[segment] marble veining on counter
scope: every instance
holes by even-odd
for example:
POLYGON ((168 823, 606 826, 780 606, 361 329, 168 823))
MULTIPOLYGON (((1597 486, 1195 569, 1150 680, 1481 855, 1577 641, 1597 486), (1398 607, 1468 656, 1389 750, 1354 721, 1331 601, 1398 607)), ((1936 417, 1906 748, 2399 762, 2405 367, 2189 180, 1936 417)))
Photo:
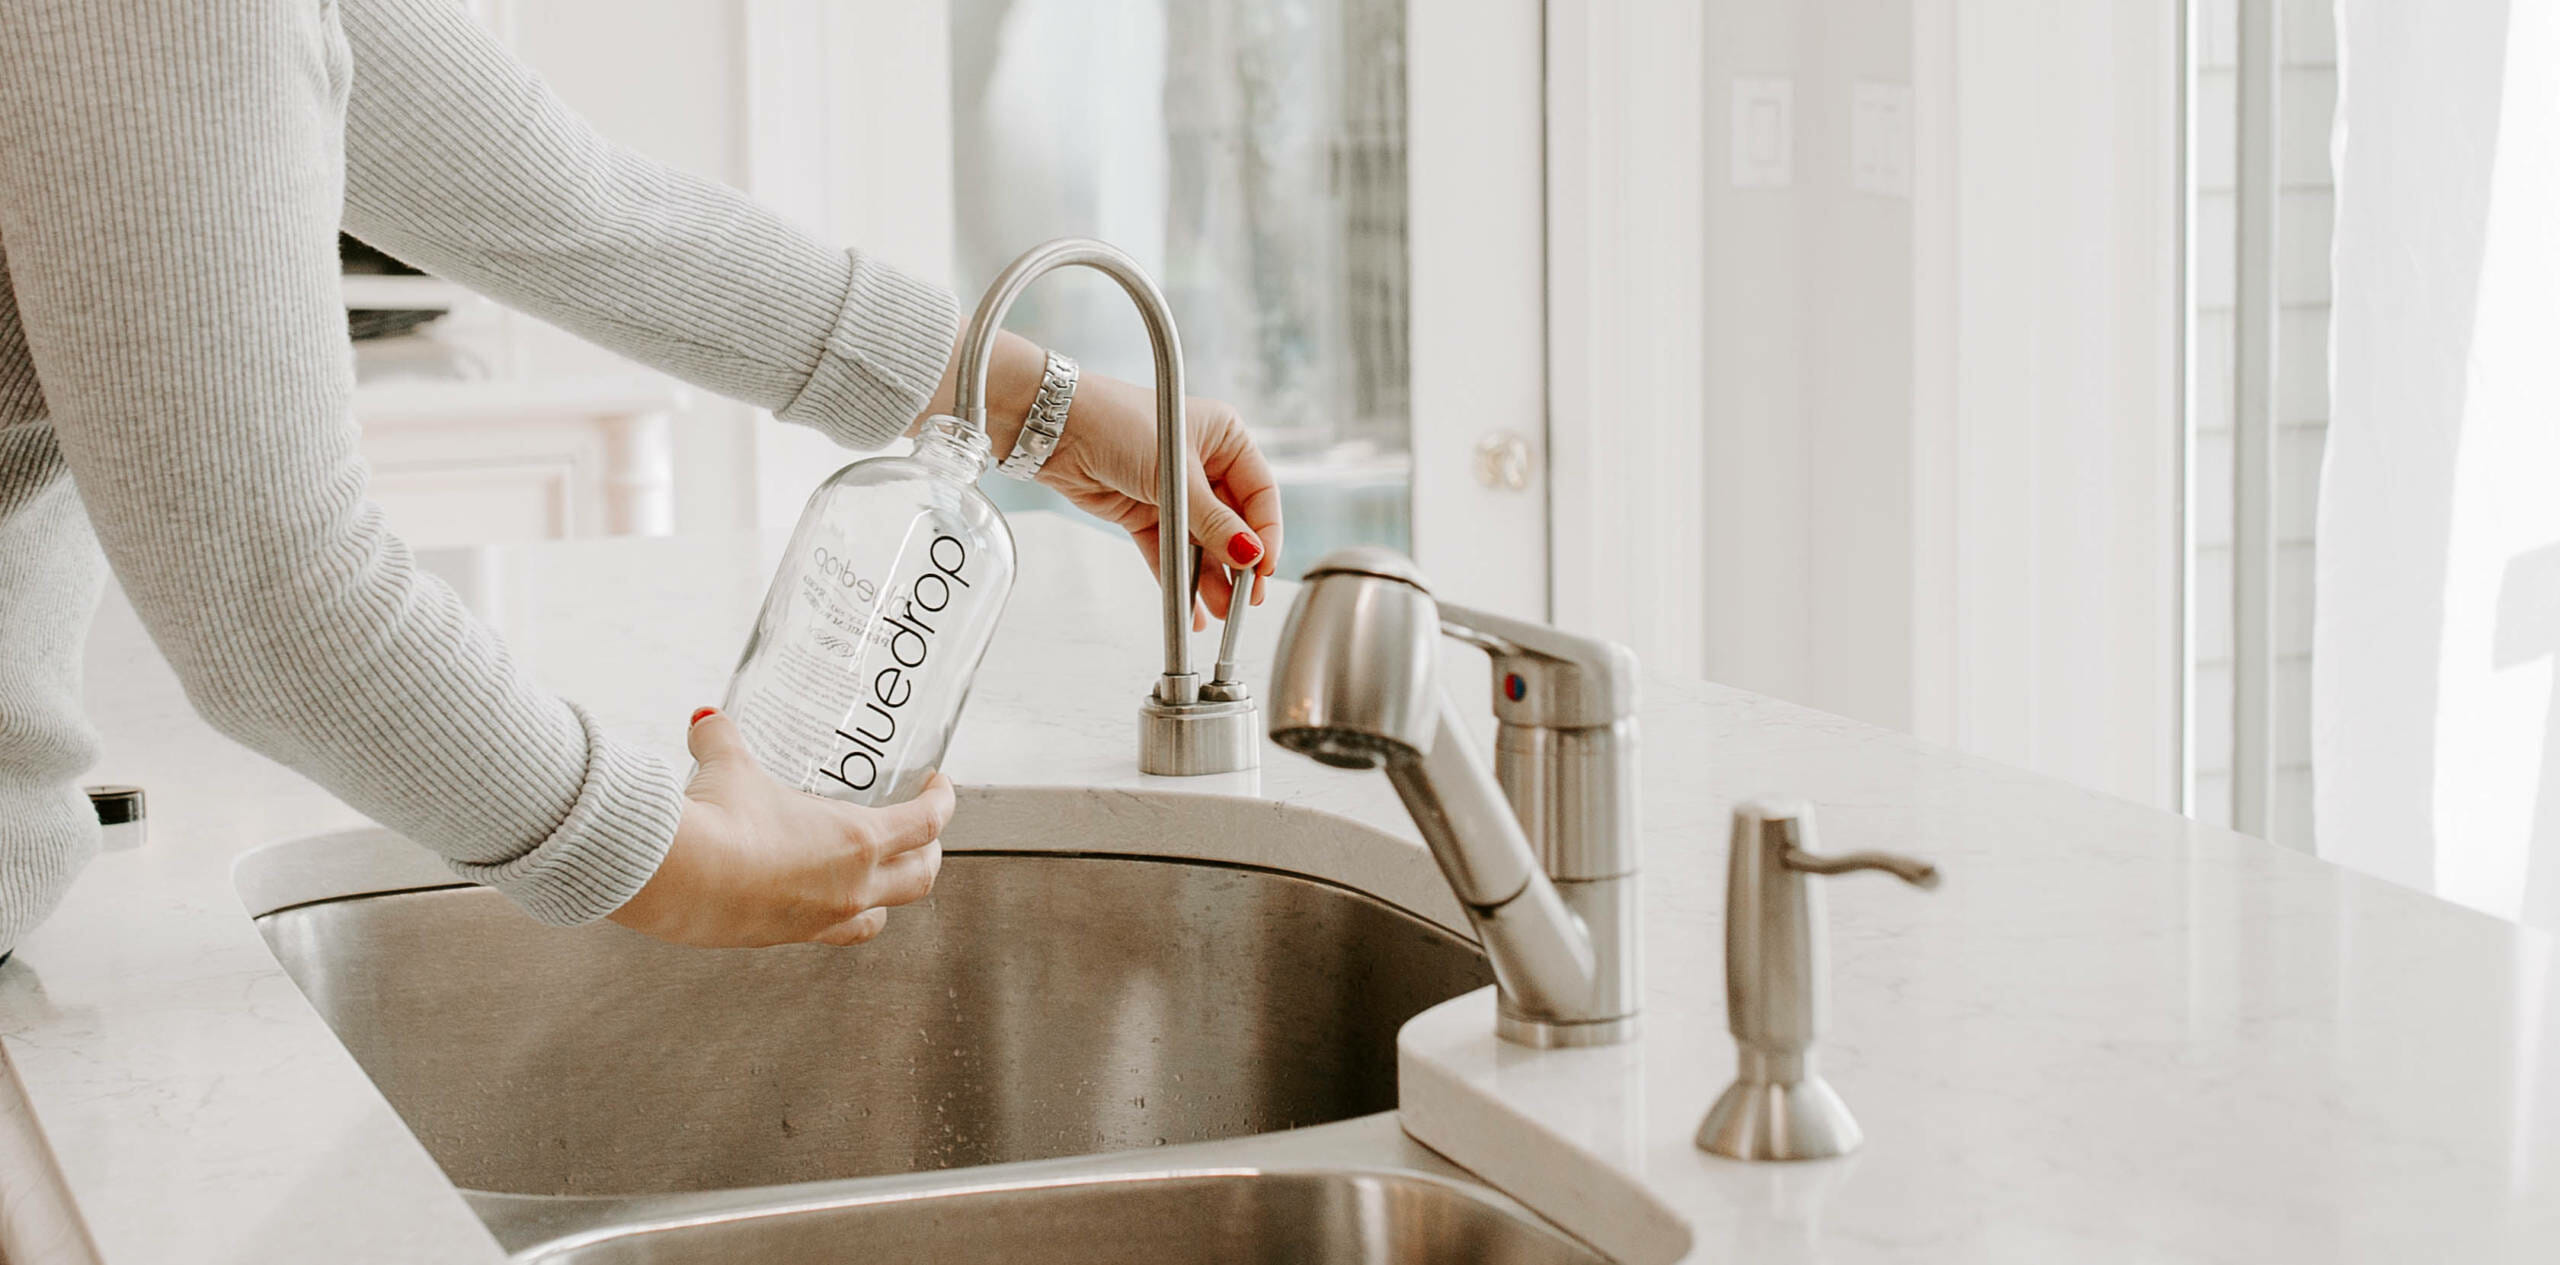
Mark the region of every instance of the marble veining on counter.
MULTIPOLYGON (((1489 991, 1450 1001, 1408 1024, 1400 1043, 1406 1129, 1577 1234, 1634 1262, 2560 1260, 2560 1063, 2547 938, 2261 843, 1736 690, 1659 679, 1646 684, 1645 1024, 1640 1042, 1607 1050, 1532 1052, 1493 1041, 1489 991), (1928 895, 1868 877, 1830 888, 1835 995, 1825 1066, 1868 1132, 1865 1150, 1841 1162, 1751 1167, 1696 1152, 1689 1135, 1734 1065, 1722 1013, 1721 937, 1725 815, 1736 800, 1769 791, 1810 798, 1830 849, 1885 846, 1940 862, 1948 881, 1928 895)), ((232 886, 233 859, 255 846, 361 824, 343 804, 206 729, 113 600, 92 648, 91 704, 109 748, 97 778, 141 782, 153 797, 149 846, 102 857, 0 975, 0 1047, 99 1256, 109 1263, 498 1261, 497 1246, 266 951, 232 886)), ((1210 779, 1150 779, 1134 772, 1136 708, 1159 658, 1153 588, 1126 542, 1042 516, 1017 517, 1023 573, 947 767, 963 782, 1241 795, 1323 809, 1418 843, 1383 776, 1332 771, 1266 745, 1262 769, 1210 779)), ((673 539, 569 542, 510 550, 508 632, 536 676, 591 707, 617 734, 677 752, 689 709, 717 698, 766 576, 751 541, 673 539)), ((1247 679, 1263 684, 1286 588, 1246 626, 1247 679)), ((1467 681, 1476 655, 1456 651, 1451 678, 1467 681)))

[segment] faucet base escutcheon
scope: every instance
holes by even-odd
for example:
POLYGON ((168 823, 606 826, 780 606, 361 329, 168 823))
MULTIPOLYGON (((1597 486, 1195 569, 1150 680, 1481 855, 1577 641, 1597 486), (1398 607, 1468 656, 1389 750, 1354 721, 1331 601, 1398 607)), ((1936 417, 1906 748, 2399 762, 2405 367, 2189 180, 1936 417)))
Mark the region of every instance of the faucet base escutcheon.
POLYGON ((1139 770, 1147 775, 1194 776, 1241 771, 1258 768, 1262 733, 1258 709, 1250 698, 1224 702, 1206 700, 1188 704, 1168 705, 1151 696, 1141 704, 1139 770))
POLYGON ((1619 1044, 1633 1039, 1639 1030, 1639 1018, 1633 1015, 1590 1022, 1559 1022, 1523 1017, 1497 1009, 1496 1036, 1505 1041, 1536 1049, 1572 1049, 1619 1044))

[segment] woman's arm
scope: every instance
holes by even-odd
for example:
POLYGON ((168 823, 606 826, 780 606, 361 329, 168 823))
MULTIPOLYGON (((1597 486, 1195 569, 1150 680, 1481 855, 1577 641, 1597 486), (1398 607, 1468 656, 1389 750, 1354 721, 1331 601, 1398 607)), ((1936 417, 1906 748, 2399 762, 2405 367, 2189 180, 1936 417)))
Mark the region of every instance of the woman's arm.
MULTIPOLYGON (((829 250, 735 190, 666 167, 600 137, 449 0, 341 0, 355 72, 347 119, 347 227, 375 245, 699 385, 770 409, 856 447, 876 446, 903 432, 927 409, 949 410, 956 320, 949 297, 861 254, 829 250)), ((1154 565, 1155 507, 1152 398, 1145 389, 1093 375, 1079 392, 1060 447, 1041 477, 1086 509, 1127 529, 1154 565)), ((1190 529, 1215 559, 1268 576, 1277 563, 1280 503, 1268 469, 1231 407, 1195 399, 1189 409, 1196 453, 1190 529)), ((1019 337, 1000 338, 989 377, 990 437, 998 457, 1008 451, 1039 384, 1043 353, 1019 337)), ((1227 612, 1228 582, 1213 568, 1201 584, 1209 611, 1227 612)))
POLYGON ((342 0, 341 15, 354 69, 346 119, 346 229, 384 250, 695 384, 815 427, 851 447, 877 447, 903 432, 923 407, 952 354, 957 322, 950 296, 867 256, 827 248, 734 189, 669 168, 600 137, 450 0, 342 0))
POLYGON ((920 898, 939 864, 933 841, 952 810, 947 783, 891 810, 864 809, 796 794, 760 774, 711 723, 694 727, 701 773, 687 789, 661 760, 607 741, 589 716, 526 681, 443 583, 422 574, 368 499, 349 406, 352 375, 334 251, 341 196, 334 105, 345 67, 326 8, 309 0, 9 0, 0 18, 0 249, 56 440, 109 562, 197 708, 222 731, 301 772, 551 922, 580 922, 616 912, 655 934, 697 943, 856 942, 879 931, 878 907, 920 898))
POLYGON ((100 543, 128 595, 199 709, 225 733, 308 774, 364 812, 432 847, 550 921, 589 920, 617 907, 649 878, 675 829, 684 798, 665 763, 605 741, 589 717, 526 682, 443 584, 421 574, 368 499, 349 406, 352 378, 334 246, 339 204, 329 32, 321 6, 301 0, 172 5, 124 0, 12 0, 0 19, 0 240, 50 418, 100 543))

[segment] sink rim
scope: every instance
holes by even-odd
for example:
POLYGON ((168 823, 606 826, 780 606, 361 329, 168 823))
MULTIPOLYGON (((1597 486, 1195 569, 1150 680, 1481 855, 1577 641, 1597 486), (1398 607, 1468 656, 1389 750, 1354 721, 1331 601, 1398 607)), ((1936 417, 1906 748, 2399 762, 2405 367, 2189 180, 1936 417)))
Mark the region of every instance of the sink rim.
POLYGON ((1392 1111, 1302 1128, 1139 1151, 1024 1161, 946 1170, 665 1195, 619 1196, 550 1196, 462 1192, 499 1241, 519 1265, 544 1265, 576 1250, 648 1234, 728 1223, 999 1193, 1199 1179, 1256 1180, 1291 1177, 1375 1178, 1434 1186, 1608 1258, 1593 1245, 1411 1138, 1392 1111))
MULTIPOLYGON (((1474 945, 1478 936, 1422 843, 1315 807, 1247 796, 1135 789, 992 785, 961 788, 958 812, 942 843, 945 853, 1035 854, 1203 864, 1256 870, 1329 884, 1424 920, 1474 945), (1056 835, 1077 833, 1079 815, 1092 815, 1115 830, 1113 846, 1099 848, 1056 841, 1056 835), (1301 839, 1264 842, 1269 832, 1240 829, 1258 817, 1301 839)), ((231 864, 234 891, 251 921, 301 906, 365 897, 473 886, 446 867, 441 859, 386 827, 370 826, 284 839, 245 851, 231 864)))

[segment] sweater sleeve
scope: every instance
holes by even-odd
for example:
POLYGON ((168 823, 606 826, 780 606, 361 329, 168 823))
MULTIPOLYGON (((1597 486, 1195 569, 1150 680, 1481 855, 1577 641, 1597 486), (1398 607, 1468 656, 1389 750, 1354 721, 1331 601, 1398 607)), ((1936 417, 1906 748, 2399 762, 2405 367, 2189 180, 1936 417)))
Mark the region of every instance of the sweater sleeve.
POLYGON ((347 229, 377 247, 704 388, 758 405, 855 447, 875 447, 903 433, 940 380, 956 338, 956 315, 951 297, 860 253, 832 251, 733 189, 671 169, 603 139, 450 0, 341 0, 355 70, 346 129, 347 229))
POLYGON ((462 874, 497 886, 545 921, 580 922, 617 909, 655 872, 682 812, 682 788, 665 762, 607 741, 586 714, 529 684, 445 585, 420 573, 368 498, 349 405, 353 379, 333 249, 343 196, 336 121, 347 61, 328 5, 309 0, 9 0, 0 18, 0 231, 29 348, 59 445, 108 561, 196 705, 219 729, 307 774, 362 811, 445 855, 462 874))

